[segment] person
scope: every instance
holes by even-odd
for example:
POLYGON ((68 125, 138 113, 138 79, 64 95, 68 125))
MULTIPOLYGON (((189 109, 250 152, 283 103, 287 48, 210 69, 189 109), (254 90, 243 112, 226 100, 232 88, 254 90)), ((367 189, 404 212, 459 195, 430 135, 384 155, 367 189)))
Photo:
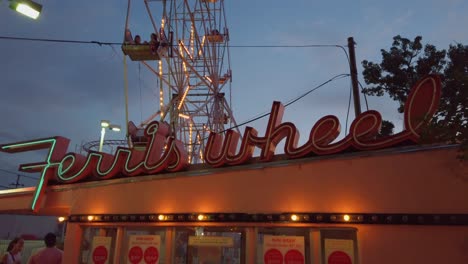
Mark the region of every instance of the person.
POLYGON ((1 263, 4 264, 21 264, 21 252, 23 248, 24 244, 24 240, 21 238, 17 237, 12 240, 9 244, 7 248, 7 251, 2 258, 1 263))
POLYGON ((52 233, 47 233, 44 239, 44 241, 46 246, 47 247, 39 251, 29 258, 28 264, 61 264, 62 262, 63 255, 63 251, 57 248, 56 245, 56 235, 52 233))
POLYGON ((127 44, 134 44, 134 42, 131 31, 128 29, 126 29, 125 32, 124 43, 127 44))
POLYGON ((150 37, 150 47, 153 54, 156 54, 157 51, 159 46, 159 42, 157 38, 157 35, 154 33, 152 33, 150 37))

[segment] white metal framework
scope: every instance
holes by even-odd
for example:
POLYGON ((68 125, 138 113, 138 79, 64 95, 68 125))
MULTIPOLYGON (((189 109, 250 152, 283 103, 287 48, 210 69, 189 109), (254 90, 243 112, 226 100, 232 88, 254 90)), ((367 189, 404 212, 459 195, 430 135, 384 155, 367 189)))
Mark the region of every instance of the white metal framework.
POLYGON ((224 0, 143 0, 155 33, 147 44, 132 38, 128 25, 128 15, 127 17, 125 42, 122 47, 124 54, 128 55, 132 60, 142 62, 159 80, 158 84, 159 94, 159 109, 140 124, 140 129, 153 120, 165 121, 171 125, 173 135, 185 143, 191 163, 202 163, 204 145, 210 131, 221 132, 228 128, 236 125, 230 106, 232 73, 230 66, 229 47, 229 30, 226 22, 224 6, 224 0))

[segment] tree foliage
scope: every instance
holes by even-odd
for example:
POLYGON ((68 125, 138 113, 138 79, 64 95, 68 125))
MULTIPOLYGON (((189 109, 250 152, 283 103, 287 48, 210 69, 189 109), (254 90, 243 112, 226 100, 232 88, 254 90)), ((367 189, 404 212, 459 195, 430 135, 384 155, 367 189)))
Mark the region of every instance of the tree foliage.
POLYGON ((400 103, 399 112, 403 112, 405 102, 413 85, 420 79, 428 74, 440 74, 442 82, 442 94, 439 109, 425 133, 426 140, 450 143, 459 143, 464 150, 468 150, 468 45, 458 44, 449 46, 448 50, 438 50, 434 45, 422 43, 422 36, 417 36, 412 40, 399 36, 394 36, 392 45, 389 50, 381 49, 382 60, 379 64, 365 60, 361 63, 364 67, 363 76, 367 86, 363 91, 366 95, 380 96, 387 94, 393 99, 400 103))

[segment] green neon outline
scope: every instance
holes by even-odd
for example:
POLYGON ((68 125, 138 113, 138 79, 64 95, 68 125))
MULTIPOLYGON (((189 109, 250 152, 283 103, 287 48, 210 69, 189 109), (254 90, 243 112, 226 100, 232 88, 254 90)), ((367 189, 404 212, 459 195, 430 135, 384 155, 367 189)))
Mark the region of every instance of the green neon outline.
MULTIPOLYGON (((152 170, 160 168, 165 163, 169 157, 171 152, 175 153, 177 162, 171 166, 169 163, 165 169, 170 170, 176 167, 176 165, 180 163, 181 157, 176 143, 177 139, 172 139, 172 143, 169 147, 167 143, 168 136, 163 136, 164 140, 163 147, 165 147, 165 151, 161 152, 161 157, 158 157, 158 162, 152 166, 147 166, 147 160, 151 154, 151 150, 154 144, 159 125, 158 124, 154 124, 146 128, 147 134, 152 136, 148 146, 145 150, 145 154, 143 160, 130 169, 130 161, 132 157, 133 151, 127 148, 118 148, 118 149, 113 156, 113 161, 109 169, 102 171, 101 166, 105 156, 98 152, 88 153, 86 161, 79 171, 72 175, 64 177, 67 172, 75 165, 76 159, 74 155, 77 153, 71 153, 64 156, 58 165, 57 176, 61 181, 66 182, 71 181, 82 174, 85 169, 87 169, 93 157, 97 157, 96 167, 92 168, 100 177, 108 175, 115 168, 120 157, 124 153, 128 154, 123 167, 123 171, 120 173, 130 174, 142 168, 148 172, 152 170), (63 163, 65 160, 71 158, 71 164, 65 169, 63 163), (152 128, 156 127, 156 129, 152 128)), ((91 175, 86 175, 83 177, 87 177, 91 175)))
MULTIPOLYGON (((35 194, 34 192, 33 200, 31 205, 31 209, 34 211, 36 207, 36 204, 39 198, 42 189, 44 184, 44 180, 48 169, 52 165, 50 162, 51 157, 56 144, 56 139, 54 138, 50 138, 52 139, 38 141, 32 143, 52 142, 48 155, 46 159, 47 165, 44 166, 44 168, 41 173, 41 178, 40 176, 39 182, 36 187, 35 194)), ((31 145, 33 144, 29 144, 25 143, 27 144, 17 144, 20 145, 31 145)), ((54 165, 56 164, 55 162, 54 165)))
POLYGON ((54 144, 53 142, 54 146, 55 144, 56 139, 55 138, 53 139, 49 139, 36 141, 20 143, 9 145, 2 146, 2 149, 7 149, 16 148, 27 147, 25 146, 35 145, 43 143, 47 143, 51 140, 54 140, 54 144))

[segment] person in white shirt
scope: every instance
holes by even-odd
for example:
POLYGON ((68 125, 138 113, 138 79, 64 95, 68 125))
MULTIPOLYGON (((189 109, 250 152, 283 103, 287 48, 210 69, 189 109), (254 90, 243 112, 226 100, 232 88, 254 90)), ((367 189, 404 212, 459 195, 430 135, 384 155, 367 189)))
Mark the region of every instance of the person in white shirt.
POLYGON ((6 264, 21 264, 21 252, 24 246, 24 240, 21 238, 15 238, 10 242, 8 246, 7 251, 3 256, 1 262, 1 263, 6 264))

